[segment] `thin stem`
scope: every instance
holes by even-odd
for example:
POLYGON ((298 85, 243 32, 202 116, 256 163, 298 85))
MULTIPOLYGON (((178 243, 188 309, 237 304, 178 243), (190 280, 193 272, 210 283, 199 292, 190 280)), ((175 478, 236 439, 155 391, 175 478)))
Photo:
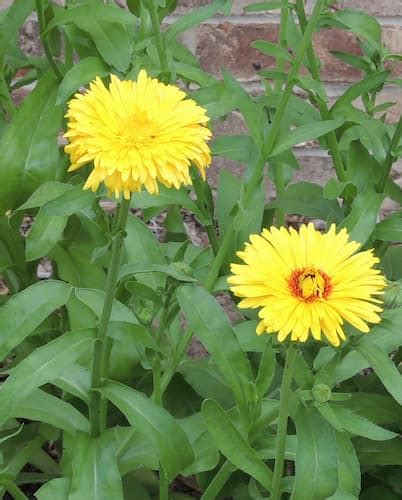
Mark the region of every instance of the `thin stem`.
POLYGON ((175 373, 178 366, 181 360, 186 352, 192 338, 193 334, 191 329, 187 329, 183 335, 180 340, 173 360, 170 366, 163 374, 161 381, 161 388, 162 397, 175 373))
POLYGON ((195 172, 193 179, 193 185, 197 198, 198 205, 200 209, 209 220, 208 224, 204 226, 208 236, 214 255, 216 255, 219 249, 219 243, 217 235, 215 229, 214 224, 213 215, 210 211, 208 205, 204 192, 204 181, 202 181, 198 172, 195 172))
POLYGON ((166 476, 165 472, 161 466, 160 465, 159 480, 159 500, 168 500, 169 498, 169 482, 166 476))
POLYGON ((398 145, 400 141, 402 134, 402 117, 401 117, 396 128, 389 147, 384 164, 381 175, 381 177, 377 185, 377 192, 383 193, 394 161, 394 155, 393 151, 398 145))
POLYGON ((155 42, 158 54, 161 70, 163 75, 169 75, 169 70, 168 63, 165 49, 160 29, 160 25, 158 13, 157 2, 156 0, 149 0, 149 11, 151 19, 153 34, 154 32, 155 42))
MULTIPOLYGON (((285 51, 287 48, 287 28, 289 15, 289 11, 288 7, 281 7, 281 14, 279 34, 279 47, 285 51)), ((278 164, 276 171, 275 179, 276 193, 277 197, 279 197, 283 194, 285 186, 284 179, 284 165, 278 164)), ((276 221, 279 226, 281 226, 285 224, 286 215, 283 209, 279 208, 276 211, 276 221)), ((276 68, 278 72, 283 72, 286 64, 286 60, 280 57, 277 60, 276 68)), ((275 92, 278 93, 281 89, 281 79, 278 78, 275 83, 275 92)))
POLYGON ((280 403, 277 434, 275 460, 272 487, 272 500, 279 500, 281 496, 281 482, 283 473, 285 453, 285 449, 287 432, 289 401, 292 379, 298 351, 296 347, 291 343, 287 349, 286 359, 282 380, 280 395, 280 403))
MULTIPOLYGON (((296 78, 305 56, 307 50, 311 42, 312 36, 319 19, 325 0, 318 0, 315 5, 310 19, 307 24, 303 37, 302 43, 287 79, 286 85, 274 117, 264 149, 264 153, 253 172, 240 201, 241 207, 246 208, 251 200, 256 189, 262 181, 265 164, 265 158, 268 157, 272 150, 278 137, 283 117, 294 86, 296 78)), ((235 231, 235 225, 233 221, 225 232, 221 245, 213 263, 205 284, 207 290, 212 290, 233 239, 235 231)))
POLYGON ((222 266, 230 247, 232 245, 235 232, 235 227, 233 219, 225 232, 218 251, 213 262, 205 282, 205 287, 208 291, 212 290, 216 280, 218 277, 222 266))
MULTIPOLYGON (((161 364, 160 357, 158 352, 156 352, 152 363, 153 381, 153 389, 152 398, 158 405, 162 406, 163 402, 163 392, 161 388, 161 364)), ((169 313, 169 309, 171 294, 172 292, 171 287, 167 286, 167 297, 165 301, 161 319, 159 325, 156 335, 155 340, 157 345, 160 346, 161 341, 163 333, 165 329, 169 313)))
MULTIPOLYGON (((328 142, 329 152, 333 160, 338 179, 341 181, 346 181, 345 169, 339 148, 335 131, 331 131, 326 135, 328 142)), ((310 71, 312 76, 316 81, 321 82, 320 72, 315 55, 313 45, 310 40, 306 53, 310 71)), ((300 26, 303 33, 305 33, 308 23, 305 12, 304 4, 304 0, 296 0, 296 10, 300 26)), ((329 110, 326 102, 320 99, 318 102, 318 106, 322 119, 325 120, 329 119, 329 110)))
POLYGON ((15 500, 28 500, 28 498, 18 487, 13 481, 9 480, 3 480, 2 483, 6 489, 12 496, 15 500))
POLYGON ((205 491, 202 496, 200 500, 214 500, 219 497, 217 496, 234 471, 235 467, 227 460, 226 460, 205 491))
POLYGON ((107 278, 104 304, 94 345, 91 373, 91 388, 89 410, 90 415, 91 435, 95 437, 99 436, 104 429, 105 424, 102 420, 102 414, 107 412, 101 410, 101 396, 98 390, 97 390, 108 377, 110 348, 110 344, 107 340, 107 332, 112 310, 113 302, 115 296, 122 249, 125 236, 125 229, 130 205, 130 201, 123 198, 120 205, 116 218, 110 265, 107 278))
MULTIPOLYGON (((289 100, 292 94, 293 88, 296 82, 296 78, 298 74, 308 48, 311 43, 312 36, 319 19, 325 0, 318 0, 315 5, 310 19, 307 24, 301 45, 288 76, 286 84, 277 109, 275 113, 264 149, 264 158, 269 156, 279 135, 283 117, 289 100)), ((259 168, 255 169, 246 190, 244 204, 246 207, 256 188, 261 182, 265 161, 259 163, 259 168)))
POLYGON ((42 43, 46 57, 49 63, 49 64, 58 80, 62 81, 64 76, 63 73, 53 58, 47 38, 44 34, 46 27, 44 8, 43 0, 35 0, 39 26, 41 43, 42 43))

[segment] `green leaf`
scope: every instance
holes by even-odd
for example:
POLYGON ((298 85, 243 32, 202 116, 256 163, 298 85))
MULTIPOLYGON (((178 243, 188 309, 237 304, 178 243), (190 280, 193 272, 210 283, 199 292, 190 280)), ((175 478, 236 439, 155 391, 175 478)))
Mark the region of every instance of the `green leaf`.
MULTIPOLYGON (((77 288, 73 290, 76 298, 90 308, 99 319, 102 312, 105 293, 99 290, 87 289, 81 289, 77 288)), ((119 321, 137 324, 138 322, 133 312, 125 305, 115 299, 113 303, 113 307, 110 321, 119 321)))
POLYGON ((192 9, 189 13, 182 16, 169 27, 166 32, 166 43, 167 45, 180 34, 201 23, 214 16, 218 12, 220 11, 224 13, 229 14, 228 10, 231 4, 231 0, 216 0, 208 5, 196 9, 192 9))
POLYGON ((222 168, 219 172, 218 185, 218 190, 216 204, 217 217, 221 234, 226 230, 232 219, 231 213, 235 204, 240 197, 241 189, 241 182, 239 178, 226 169, 222 168))
POLYGON ((81 210, 90 208, 96 198, 96 194, 93 191, 83 190, 82 185, 77 185, 67 191, 56 198, 43 205, 42 210, 43 214, 50 216, 69 216, 81 210))
POLYGON ((17 210, 28 210, 33 208, 40 207, 53 200, 58 198, 69 190, 73 189, 72 185, 63 183, 56 181, 47 181, 40 185, 26 201, 17 210))
MULTIPOLYGON (((0 24, 0 43, 1 47, 12 48, 16 41, 20 27, 21 27, 28 16, 34 8, 34 0, 14 0, 8 8, 1 13, 0 24)), ((4 9, 5 5, 2 6, 4 9)))
POLYGON ((274 10, 282 8, 294 8, 294 4, 288 2, 281 0, 283 1, 274 1, 260 2, 246 6, 244 9, 245 12, 257 12, 261 11, 274 10))
MULTIPOLYGON (((165 260, 155 237, 145 224, 135 216, 129 216, 127 222, 126 229, 127 235, 125 239, 125 245, 129 264, 152 264, 165 265, 165 260)), ((163 275, 155 273, 151 273, 147 275, 138 276, 138 280, 154 288, 159 286, 163 286, 165 279, 163 275)))
POLYGON ((29 335, 56 309, 65 304, 68 300, 72 288, 66 283, 59 281, 47 280, 30 286, 21 292, 12 297, 5 305, 0 308, 0 359, 3 359, 29 335))
POLYGON ((370 74, 371 68, 370 63, 363 58, 359 56, 345 52, 337 51, 330 51, 331 55, 332 55, 343 62, 363 71, 370 74))
POLYGON ((316 410, 312 408, 308 408, 298 405, 297 410, 292 412, 292 417, 295 423, 297 435, 296 474, 293 493, 292 500, 321 500, 328 497, 336 491, 338 485, 337 466, 336 436, 335 432, 329 424, 320 416, 316 410))
POLYGON ((132 207, 144 209, 158 207, 165 207, 173 205, 179 205, 189 210, 194 213, 199 221, 203 224, 209 223, 202 212, 197 206, 194 201, 190 198, 189 194, 185 188, 175 189, 169 189, 164 186, 160 186, 158 195, 152 195, 145 191, 136 194, 132 200, 132 207))
POLYGON ((232 391, 222 375, 218 367, 209 358, 202 358, 198 359, 189 359, 181 362, 177 370, 181 373, 188 384, 200 395, 205 399, 210 398, 216 400, 219 404, 225 408, 233 407, 234 401, 232 391))
POLYGON ((226 412, 221 408, 219 404, 212 400, 205 400, 202 405, 202 414, 206 422, 208 429, 215 441, 219 449, 228 460, 239 469, 245 472, 257 480, 269 491, 271 490, 272 479, 273 473, 258 456, 256 451, 252 448, 232 423, 226 412))
POLYGON ((372 367, 387 390, 398 403, 402 405, 402 376, 393 362, 385 351, 375 346, 360 342, 356 347, 357 351, 368 361, 370 367, 372 367))
POLYGON ((362 465, 373 465, 377 467, 379 466, 392 465, 402 465, 402 440, 398 438, 386 442, 374 441, 362 438, 356 438, 354 442, 356 450, 359 460, 362 465))
POLYGON ((195 413, 195 414, 180 420, 180 425, 185 432, 194 450, 195 458, 193 463, 183 471, 183 475, 187 476, 214 469, 219 464, 220 455, 218 449, 212 441, 210 433, 208 431, 201 413, 195 413))
POLYGON ((270 42, 263 40, 256 40, 251 43, 251 46, 256 49, 265 55, 273 57, 277 59, 288 61, 292 61, 292 57, 287 50, 284 49, 275 43, 270 42))
POLYGON ((265 139, 265 133, 268 126, 268 118, 266 108, 256 103, 253 99, 244 89, 238 81, 227 71, 223 69, 224 84, 227 90, 235 100, 235 107, 240 111, 243 116, 251 136, 258 149, 262 150, 265 139))
POLYGON ((64 373, 56 379, 52 381, 53 384, 61 389, 66 392, 73 395, 78 398, 82 399, 85 403, 89 404, 90 380, 90 373, 88 369, 78 364, 74 364, 71 369, 68 373, 64 373))
POLYGON ((127 10, 108 4, 97 4, 86 4, 73 6, 68 9, 60 9, 48 25, 44 33, 46 34, 57 26, 76 22, 78 20, 87 19, 91 19, 98 22, 103 21, 110 23, 118 23, 136 26, 137 22, 136 17, 127 10))
POLYGON ((375 173, 372 164, 370 155, 367 149, 357 140, 351 142, 349 146, 346 175, 348 180, 350 180, 357 188, 358 192, 367 190, 369 186, 373 185, 375 177, 375 173))
POLYGON ((256 383, 257 391, 260 397, 264 397, 270 386, 274 378, 276 365, 275 352, 272 345, 271 338, 270 336, 266 341, 266 346, 260 361, 258 373, 256 379, 256 383))
POLYGON ((14 416, 14 408, 35 389, 55 379, 77 360, 81 356, 83 355, 93 342, 94 334, 94 330, 82 330, 75 332, 69 332, 42 346, 34 350, 25 358, 12 370, 10 375, 2 385, 0 391, 0 396, 2 403, 0 410, 0 422, 5 422, 10 416, 14 416))
POLYGON ((45 214, 42 208, 41 208, 26 238, 26 257, 28 262, 35 260, 48 255, 62 237, 68 220, 68 216, 50 216, 45 214))
POLYGON ((57 135, 60 129, 63 110, 60 106, 55 105, 57 82, 51 73, 46 73, 38 82, 35 88, 23 102, 3 134, 0 146, 0 212, 15 208, 21 204, 40 184, 56 177, 59 154, 57 142, 57 135))
POLYGON ((350 239, 364 244, 371 235, 376 226, 378 213, 383 200, 383 195, 378 193, 373 190, 368 190, 370 191, 361 192, 357 195, 353 202, 351 211, 344 221, 339 225, 339 229, 345 227, 348 229, 350 239))
POLYGON ((352 434, 362 436, 374 440, 387 440, 392 439, 398 435, 393 432, 389 431, 371 422, 365 417, 355 414, 350 410, 339 405, 334 404, 330 407, 343 428, 345 430, 352 434))
POLYGON ((75 437, 74 452, 72 463, 73 472, 68 499, 73 500, 93 499, 94 500, 124 500, 121 478, 117 463, 116 450, 116 445, 113 433, 109 431, 96 438, 92 437, 87 434, 81 433, 77 433, 75 437))
POLYGON ((306 182, 301 182, 295 184, 289 185, 283 194, 274 201, 267 205, 268 208, 282 208, 288 213, 300 214, 325 220, 331 220, 338 223, 343 217, 342 209, 336 200, 328 200, 324 199, 322 189, 319 185, 306 182))
POLYGON ((389 75, 389 71, 385 71, 376 73, 372 75, 368 76, 364 79, 350 86, 340 98, 334 104, 331 109, 331 115, 334 116, 336 112, 341 110, 342 107, 349 106, 355 100, 363 94, 370 91, 377 89, 386 81, 389 75))
POLYGON ((202 288, 192 285, 184 285, 179 288, 177 294, 178 301, 191 327, 204 344, 232 389, 236 399, 240 405, 253 404, 256 396, 250 363, 242 351, 236 336, 224 312, 214 298, 202 288))
POLYGON ((83 18, 77 19, 73 22, 78 28, 90 35, 99 53, 107 64, 115 68, 122 73, 126 72, 129 66, 132 56, 132 47, 131 38, 125 26, 120 23, 108 22, 99 22, 93 18, 83 18))
POLYGON ((401 211, 391 215, 382 221, 376 226, 375 231, 375 238, 382 241, 387 241, 402 242, 402 213, 401 211))
POLYGON ((68 403, 39 389, 35 389, 25 398, 16 404, 13 413, 16 418, 23 418, 43 422, 73 434, 77 430, 85 432, 89 432, 89 422, 75 407, 68 403))
POLYGON ((164 409, 157 405, 143 394, 129 387, 114 382, 110 382, 101 388, 101 393, 106 397, 117 407, 122 411, 128 420, 139 432, 147 437, 153 444, 158 454, 161 463, 169 478, 172 479, 186 467, 190 465, 194 459, 192 449, 185 433, 170 414, 164 409))
POLYGON ((46 483, 37 490, 35 494, 38 500, 68 500, 68 494, 70 486, 70 478, 65 477, 58 478, 52 479, 46 483))
POLYGON ((215 138, 211 146, 212 154, 215 156, 221 156, 237 162, 244 163, 250 162, 255 155, 255 144, 252 138, 247 135, 239 135, 231 136, 226 135, 215 138))
POLYGON ((300 126, 294 129, 283 131, 277 140, 271 152, 269 152, 269 157, 276 156, 290 149, 300 143, 320 137, 338 128, 342 125, 342 120, 329 120, 310 124, 300 126))
POLYGON ((337 455, 338 491, 350 496, 351 494, 353 498, 358 498, 361 486, 361 476, 360 465, 350 437, 346 433, 335 432, 337 455))
POLYGON ((200 68, 193 66, 189 64, 182 63, 175 61, 174 64, 174 68, 177 74, 186 79, 196 83, 201 86, 207 86, 212 84, 216 82, 214 78, 200 68))
MULTIPOLYGON (((147 263, 145 264, 127 264, 121 267, 119 275, 119 280, 122 280, 130 276, 134 276, 139 275, 146 273, 161 273, 171 277, 178 281, 185 282, 196 282, 197 280, 184 272, 181 268, 181 263, 175 263, 162 265, 160 264, 155 264, 147 263)), ((191 267, 189 270, 191 271, 191 267)))
POLYGON ((335 19, 347 27, 360 38, 370 43, 375 50, 381 51, 381 28, 379 22, 373 17, 361 10, 347 9, 340 9, 332 14, 335 19))
POLYGON ((70 69, 65 75, 60 85, 57 93, 56 104, 62 104, 81 87, 98 77, 102 78, 108 76, 110 70, 99 57, 88 57, 81 60, 70 69))

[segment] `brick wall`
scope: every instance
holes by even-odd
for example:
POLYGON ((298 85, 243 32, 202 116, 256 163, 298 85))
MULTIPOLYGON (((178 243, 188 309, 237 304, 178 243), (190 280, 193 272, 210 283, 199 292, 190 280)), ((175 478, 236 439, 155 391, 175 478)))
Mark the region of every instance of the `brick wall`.
MULTIPOLYGON (((227 17, 217 16, 185 34, 183 39, 189 48, 196 54, 204 68, 218 78, 222 67, 229 69, 249 91, 259 92, 260 86, 256 70, 273 66, 273 60, 250 47, 252 41, 258 39, 276 41, 278 33, 279 11, 244 14, 244 7, 261 0, 234 0, 231 15, 227 17)), ((360 73, 332 56, 330 52, 336 50, 358 52, 358 44, 351 33, 334 29, 326 29, 315 35, 314 44, 321 61, 322 77, 326 84, 329 98, 335 98, 344 92, 346 86, 359 78, 360 73)), ((402 0, 340 0, 336 5, 340 7, 359 8, 377 17, 382 27, 384 44, 393 52, 402 53, 402 0)), ((303 170, 297 174, 297 179, 304 178, 323 183, 332 175, 332 165, 325 153, 310 146, 297 148, 297 153, 303 170)), ((21 37, 21 46, 26 52, 37 53, 40 48, 38 43, 36 20, 33 16, 26 24, 21 37)), ((397 121, 402 111, 402 87, 388 86, 384 91, 379 101, 395 101, 395 106, 391 109, 390 120, 397 121)), ((218 123, 215 128, 216 133, 242 133, 244 129, 240 116, 234 113, 224 122, 218 123)), ((178 0, 178 7, 175 15, 168 18, 167 22, 172 22, 177 16, 187 12, 196 7, 208 4, 212 0, 178 0)), ((394 167, 393 175, 402 184, 402 163, 394 167)), ((402 76, 402 63, 392 65, 395 75, 402 76)), ((221 160, 211 172, 212 181, 216 176, 217 167, 223 165, 221 160)), ((7 6, 13 0, 0 0, 0 8, 7 6)), ((315 0, 307 0, 307 8, 311 11, 315 0)), ((386 209, 394 208, 391 202, 386 202, 386 209)), ((120 5, 124 5, 124 0, 119 0, 120 5)), ((238 170, 239 166, 229 165, 238 170)))

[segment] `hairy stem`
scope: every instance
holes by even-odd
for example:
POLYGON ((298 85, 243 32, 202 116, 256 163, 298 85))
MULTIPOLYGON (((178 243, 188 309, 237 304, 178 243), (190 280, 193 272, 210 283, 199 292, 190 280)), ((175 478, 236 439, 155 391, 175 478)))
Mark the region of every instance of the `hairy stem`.
POLYGON ((104 383, 108 376, 110 349, 111 346, 107 336, 107 332, 112 310, 113 302, 115 296, 122 249, 125 236, 125 230, 130 204, 130 200, 122 199, 116 218, 115 227, 113 231, 115 235, 112 244, 112 249, 110 266, 108 271, 105 294, 105 299, 94 345, 91 373, 91 388, 89 409, 90 417, 91 435, 95 437, 99 436, 104 429, 105 425, 104 419, 106 411, 102 408, 101 395, 97 389, 104 383))
POLYGON ((377 185, 377 190, 379 193, 383 193, 394 161, 394 150, 399 144, 402 134, 402 116, 397 125, 390 144, 386 157, 382 171, 380 180, 377 185))
POLYGON ((151 19, 153 33, 154 33, 156 47, 158 54, 161 70, 163 75, 166 76, 169 74, 169 70, 167 58, 164 44, 161 33, 158 13, 157 0, 149 0, 149 11, 151 19))
POLYGON ((41 42, 43 46, 45 54, 50 66, 58 80, 62 81, 64 76, 63 73, 53 58, 47 38, 44 34, 46 27, 45 17, 44 10, 44 5, 43 0, 35 0, 39 26, 40 36, 41 42))
MULTIPOLYGON (((243 209, 247 208, 257 188, 262 181, 265 164, 265 160, 271 153, 279 134, 283 116, 294 86, 295 81, 305 56, 307 50, 311 43, 312 36, 319 20, 325 0, 317 0, 310 18, 305 29, 302 42, 290 72, 270 129, 267 140, 264 146, 263 154, 254 170, 241 198, 240 204, 243 209)), ((206 281, 206 289, 211 290, 219 274, 221 268, 234 237, 236 231, 234 221, 226 230, 221 246, 216 256, 206 281)))
MULTIPOLYGON (((335 131, 331 131, 326 135, 327 141, 328 139, 329 152, 332 158, 338 178, 341 182, 346 180, 345 169, 342 158, 341 156, 335 131)), ((306 52, 309 68, 312 76, 316 81, 321 82, 320 72, 315 55, 313 46, 310 40, 310 42, 306 52)), ((308 23, 305 12, 304 4, 304 0, 296 0, 296 10, 300 26, 303 33, 305 32, 308 23)), ((329 114, 329 110, 326 102, 319 100, 318 105, 322 120, 326 120, 330 118, 329 114)))
POLYGON ((275 462, 272 485, 272 492, 271 496, 272 500, 279 500, 281 496, 281 482, 283 473, 288 420, 289 400, 293 373, 298 351, 296 347, 292 344, 290 344, 287 350, 285 365, 282 380, 280 395, 280 403, 277 434, 276 445, 275 462))

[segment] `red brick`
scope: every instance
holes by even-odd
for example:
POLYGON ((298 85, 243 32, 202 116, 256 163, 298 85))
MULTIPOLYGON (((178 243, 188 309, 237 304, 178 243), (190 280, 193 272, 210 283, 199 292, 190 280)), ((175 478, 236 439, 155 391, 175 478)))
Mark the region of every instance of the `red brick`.
MULTIPOLYGON (((226 68, 239 78, 249 80, 257 78, 256 73, 258 69, 273 68, 275 63, 273 58, 265 56, 250 46, 252 41, 260 39, 276 42, 278 30, 278 24, 234 24, 225 22, 217 25, 203 25, 198 28, 198 38, 196 51, 201 63, 205 69, 215 75, 219 75, 222 67, 226 68)), ((348 82, 353 81, 360 76, 360 72, 341 62, 330 54, 330 50, 351 51, 358 54, 358 44, 352 34, 333 29, 327 29, 317 34, 315 38, 315 44, 317 55, 321 59, 322 74, 323 80, 334 82, 348 82)))
POLYGON ((336 5, 342 8, 350 8, 363 10, 371 15, 378 16, 402 16, 402 4, 401 0, 343 0, 336 3, 336 5))

